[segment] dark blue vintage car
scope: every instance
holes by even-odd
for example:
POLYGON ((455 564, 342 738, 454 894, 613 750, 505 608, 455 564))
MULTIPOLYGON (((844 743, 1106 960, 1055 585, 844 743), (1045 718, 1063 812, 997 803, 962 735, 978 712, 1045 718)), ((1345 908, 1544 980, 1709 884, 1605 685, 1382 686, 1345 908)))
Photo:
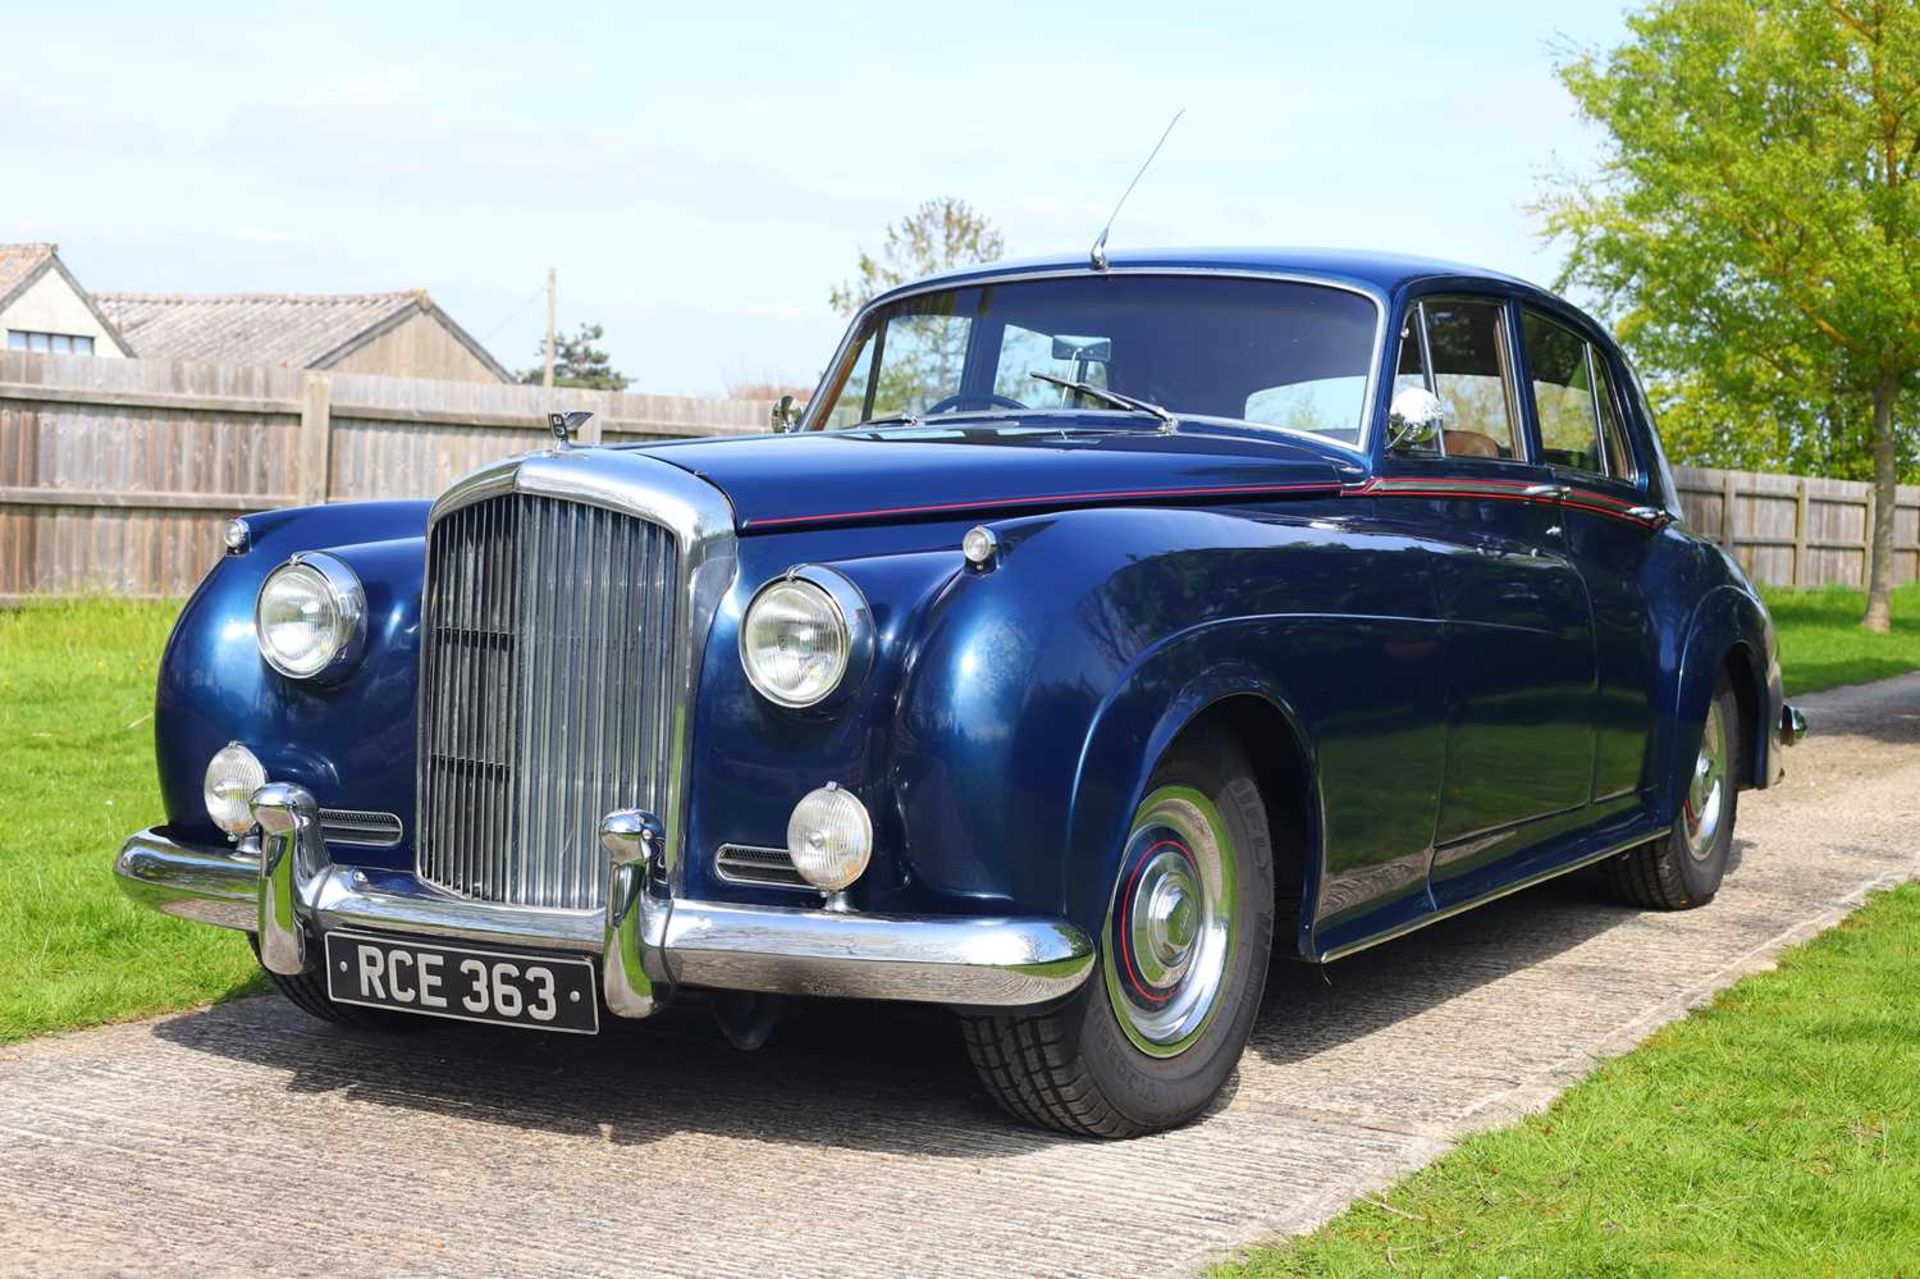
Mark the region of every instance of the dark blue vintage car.
POLYGON ((128 840, 116 867, 128 892, 163 911, 249 932, 278 988, 308 1013, 353 1026, 397 1026, 417 1014, 582 1032, 680 1000, 707 1001, 736 1043, 762 1040, 789 995, 911 1000, 953 1007, 984 1083, 1016 1116, 1076 1132, 1120 1137, 1183 1122, 1209 1105, 1247 1043, 1272 952, 1322 964, 1549 877, 1591 865, 1626 903, 1669 910, 1706 904, 1726 871, 1738 791, 1770 784, 1805 721, 1783 701, 1770 619, 1737 564, 1686 529, 1640 385, 1608 334, 1558 297, 1488 271, 1382 255, 1252 250, 1148 253, 981 268, 904 286, 862 310, 802 417, 784 402, 768 437, 607 448, 555 447, 469 475, 436 500, 285 510, 234 520, 225 557, 186 605, 160 668, 156 738, 167 821, 128 840))

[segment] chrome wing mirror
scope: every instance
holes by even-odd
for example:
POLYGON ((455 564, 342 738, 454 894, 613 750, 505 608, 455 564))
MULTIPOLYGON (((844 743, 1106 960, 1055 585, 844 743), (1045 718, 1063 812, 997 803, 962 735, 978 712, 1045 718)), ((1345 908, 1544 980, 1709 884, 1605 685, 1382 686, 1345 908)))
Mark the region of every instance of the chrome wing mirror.
POLYGON ((1428 444, 1437 439, 1445 427, 1446 409, 1439 397, 1423 387, 1406 387, 1396 392, 1389 406, 1390 449, 1397 450, 1428 444))
POLYGON ((777 433, 789 433, 797 430, 801 421, 802 411, 792 394, 782 394, 771 411, 772 429, 777 433))

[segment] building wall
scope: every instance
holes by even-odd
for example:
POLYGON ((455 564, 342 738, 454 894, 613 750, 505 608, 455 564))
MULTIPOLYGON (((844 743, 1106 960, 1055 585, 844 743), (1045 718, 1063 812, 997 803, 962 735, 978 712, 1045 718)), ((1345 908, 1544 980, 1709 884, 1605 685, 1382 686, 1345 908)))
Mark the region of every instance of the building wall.
POLYGON ((462 381, 499 382, 495 372, 461 343, 432 314, 417 314, 327 367, 332 371, 462 381))
MULTIPOLYGON (((122 358, 122 352, 82 299, 57 271, 51 269, 0 313, 0 329, 91 336, 95 339, 94 353, 95 357, 122 358)), ((0 336, 0 348, 5 346, 4 336, 0 336)))

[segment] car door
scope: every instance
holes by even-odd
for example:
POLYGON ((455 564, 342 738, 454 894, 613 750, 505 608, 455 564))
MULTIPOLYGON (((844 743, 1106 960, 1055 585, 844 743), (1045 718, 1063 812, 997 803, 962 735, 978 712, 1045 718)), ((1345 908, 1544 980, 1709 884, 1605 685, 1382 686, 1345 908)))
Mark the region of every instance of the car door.
POLYGON ((1589 801, 1593 764, 1592 696, 1594 669, 1591 615, 1584 584, 1568 553, 1555 475, 1531 455, 1517 393, 1512 309, 1503 297, 1446 295, 1422 299, 1410 309, 1401 337, 1395 388, 1425 387, 1443 404, 1445 428, 1421 438, 1389 438, 1381 487, 1425 503, 1436 546, 1435 581, 1444 627, 1443 659, 1448 700, 1448 745, 1430 886, 1439 904, 1470 898, 1498 885, 1507 864, 1559 828, 1545 819, 1580 814, 1589 801))
POLYGON ((1646 592, 1646 562, 1666 516, 1648 503, 1645 468, 1635 454, 1627 426, 1623 373, 1609 349, 1570 319, 1522 305, 1520 319, 1525 376, 1544 461, 1567 491, 1563 524, 1569 550, 1587 586, 1593 609, 1596 662, 1594 800, 1597 807, 1632 806, 1643 783, 1655 722, 1658 638, 1646 592))

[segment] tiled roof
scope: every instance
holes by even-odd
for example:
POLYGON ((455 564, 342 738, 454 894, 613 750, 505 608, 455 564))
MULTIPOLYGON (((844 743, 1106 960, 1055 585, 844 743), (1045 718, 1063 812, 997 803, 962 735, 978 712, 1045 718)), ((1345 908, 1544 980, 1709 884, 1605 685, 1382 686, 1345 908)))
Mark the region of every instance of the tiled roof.
POLYGON ((23 243, 19 244, 0 244, 0 302, 3 302, 45 262, 54 255, 57 246, 51 243, 23 243))
POLYGON ((415 304, 430 306, 422 292, 345 295, 94 293, 93 297, 142 358, 280 365, 293 368, 308 368, 415 304))

